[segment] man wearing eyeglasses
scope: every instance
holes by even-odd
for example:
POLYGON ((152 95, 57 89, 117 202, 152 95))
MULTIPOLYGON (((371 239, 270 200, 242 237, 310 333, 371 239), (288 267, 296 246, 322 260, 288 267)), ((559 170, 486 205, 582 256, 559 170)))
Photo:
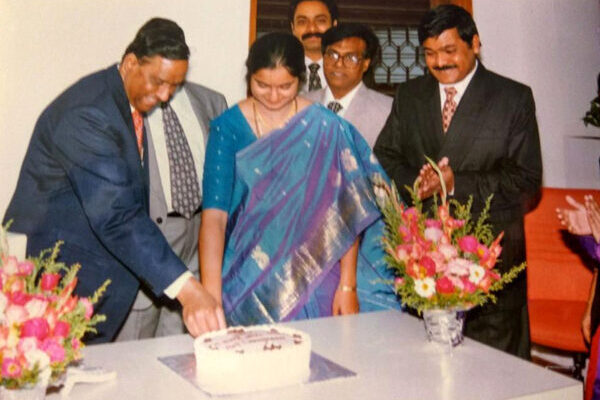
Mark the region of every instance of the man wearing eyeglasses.
POLYGON ((372 65, 379 46, 378 40, 372 30, 365 25, 352 23, 342 23, 326 31, 322 38, 323 66, 328 87, 307 94, 307 98, 321 103, 354 125, 372 148, 379 133, 383 127, 392 107, 392 98, 367 88, 363 82, 363 78, 372 65))

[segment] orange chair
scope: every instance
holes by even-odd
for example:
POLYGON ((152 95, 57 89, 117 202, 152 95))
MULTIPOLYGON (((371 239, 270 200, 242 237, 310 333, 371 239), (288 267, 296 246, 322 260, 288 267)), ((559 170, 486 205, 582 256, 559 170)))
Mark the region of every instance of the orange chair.
POLYGON ((556 207, 568 207, 564 197, 569 194, 578 201, 583 201, 583 194, 591 193, 599 199, 600 190, 543 188, 541 200, 537 207, 525 217, 526 248, 527 252, 528 302, 532 343, 557 349, 571 353, 574 358, 572 373, 574 377, 583 380, 581 373, 584 366, 588 351, 581 330, 581 319, 585 310, 591 284, 593 263, 578 247, 577 239, 564 230, 556 215, 556 207))

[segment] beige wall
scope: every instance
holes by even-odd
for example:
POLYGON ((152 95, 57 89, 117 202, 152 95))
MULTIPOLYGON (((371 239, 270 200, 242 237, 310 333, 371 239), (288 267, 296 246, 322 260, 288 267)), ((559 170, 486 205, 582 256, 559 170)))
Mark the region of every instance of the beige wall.
POLYGON ((596 93, 596 79, 600 69, 600 0, 473 0, 473 13, 481 36, 483 63, 490 69, 531 86, 535 97, 542 149, 544 169, 544 185, 553 187, 600 188, 600 173, 598 161, 600 154, 600 128, 584 126, 582 119, 596 93))
POLYGON ((92 0, 0 0, 0 216, 3 215, 14 190, 21 163, 36 119, 45 106, 70 84, 82 76, 117 62, 140 26, 151 17, 160 16, 175 20, 184 30, 192 52, 188 79, 208 86, 225 94, 229 103, 233 104, 245 95, 244 64, 248 47, 250 0, 92 0))

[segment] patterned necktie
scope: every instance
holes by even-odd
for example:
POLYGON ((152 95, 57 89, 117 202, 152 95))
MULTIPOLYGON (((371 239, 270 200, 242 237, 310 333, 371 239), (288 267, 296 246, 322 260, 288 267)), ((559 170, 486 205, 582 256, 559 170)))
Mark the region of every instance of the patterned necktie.
POLYGON ((444 88, 446 95, 446 99, 443 106, 442 113, 442 118, 443 132, 446 133, 448 129, 452 119, 457 107, 454 97, 457 92, 453 86, 444 88))
POLYGON ((318 74, 318 71, 320 67, 321 66, 317 63, 311 63, 308 67, 310 71, 309 78, 309 84, 308 88, 309 92, 315 90, 321 89, 322 87, 320 78, 318 74))
POLYGON ((162 105, 162 113, 169 163, 171 187, 171 193, 173 210, 188 219, 192 217, 200 205, 200 190, 195 165, 189 145, 177 116, 168 102, 162 105))
POLYGON ((339 102, 335 101, 332 101, 327 104, 327 108, 331 110, 335 113, 338 114, 341 109, 343 108, 341 104, 339 102))
POLYGON ((132 112, 132 117, 134 125, 135 132, 137 145, 141 160, 143 161, 143 132, 144 128, 143 123, 143 119, 142 115, 137 109, 132 112))

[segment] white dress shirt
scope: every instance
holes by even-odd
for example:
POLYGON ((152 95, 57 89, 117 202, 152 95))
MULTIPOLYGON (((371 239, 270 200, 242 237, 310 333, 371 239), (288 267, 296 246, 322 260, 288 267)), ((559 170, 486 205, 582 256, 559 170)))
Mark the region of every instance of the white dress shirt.
POLYGON ((334 96, 329 87, 327 87, 325 92, 324 105, 327 106, 330 102, 334 101, 338 102, 342 106, 341 110, 337 114, 343 118, 345 114, 356 94, 359 89, 363 84, 361 80, 358 85, 356 85, 353 89, 340 99, 335 99, 334 96))
MULTIPOLYGON (((181 86, 174 94, 170 100, 170 104, 172 108, 176 113, 190 147, 195 166, 200 192, 202 188, 203 169, 205 154, 205 146, 202 132, 186 91, 181 86)), ((163 123, 161 106, 157 106, 146 115, 153 141, 161 183, 167 206, 167 212, 173 212, 171 194, 170 169, 163 123)), ((167 287, 164 292, 169 298, 174 299, 179 293, 189 278, 194 276, 190 271, 186 271, 167 287)))
POLYGON ((456 83, 450 84, 445 84, 439 83, 440 98, 441 100, 440 104, 440 108, 443 112, 443 107, 446 100, 445 88, 449 87, 453 87, 456 89, 456 93, 453 98, 456 103, 457 107, 468 86, 476 71, 478 66, 478 60, 476 60, 476 63, 473 69, 460 81, 456 83))

